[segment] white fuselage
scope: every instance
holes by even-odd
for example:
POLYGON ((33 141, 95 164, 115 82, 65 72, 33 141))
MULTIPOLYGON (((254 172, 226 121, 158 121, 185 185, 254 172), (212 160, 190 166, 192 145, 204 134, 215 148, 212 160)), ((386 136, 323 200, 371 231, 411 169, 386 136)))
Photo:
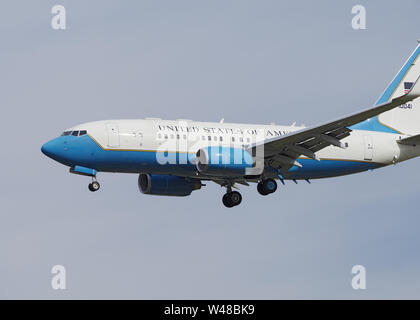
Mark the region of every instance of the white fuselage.
MULTIPOLYGON (((264 140, 294 132, 305 128, 298 126, 286 126, 201 122, 197 122, 189 120, 180 120, 172 121, 157 119, 140 119, 138 120, 115 120, 91 122, 76 126, 67 130, 87 130, 89 136, 105 151, 135 151, 140 152, 194 154, 201 148, 208 146, 247 147, 264 140)), ((405 137, 397 134, 360 130, 353 130, 350 135, 341 141, 348 147, 344 149, 333 146, 326 147, 316 153, 321 163, 327 161, 342 161, 353 162, 383 166, 403 161, 420 155, 420 147, 407 146, 398 144, 397 140, 405 137)), ((345 170, 343 172, 339 171, 307 177, 314 178, 326 177, 352 173, 345 170)), ((157 166, 156 173, 163 172, 177 174, 176 166, 172 164, 169 171, 157 166)), ((128 170, 115 168, 115 172, 125 172, 128 170)), ((157 165, 165 166, 164 162, 157 161, 157 165)), ((150 162, 146 171, 151 171, 150 162)), ((316 162, 310 166, 317 166, 316 162)), ((142 171, 139 167, 136 172, 142 171)), ((354 170, 356 172, 365 170, 354 170)), ((302 176, 296 178, 307 178, 302 176)), ((302 155, 301 159, 306 159, 302 155)), ((323 168, 323 172, 327 169, 323 168)))

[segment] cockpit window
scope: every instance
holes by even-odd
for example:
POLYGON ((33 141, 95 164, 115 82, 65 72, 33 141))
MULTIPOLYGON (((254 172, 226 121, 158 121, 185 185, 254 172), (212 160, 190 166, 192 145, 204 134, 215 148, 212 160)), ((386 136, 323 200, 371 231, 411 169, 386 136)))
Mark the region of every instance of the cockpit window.
POLYGON ((82 136, 87 134, 87 130, 83 130, 77 131, 78 130, 74 131, 67 131, 63 132, 61 136, 68 136, 70 135, 78 137, 76 136, 82 136))

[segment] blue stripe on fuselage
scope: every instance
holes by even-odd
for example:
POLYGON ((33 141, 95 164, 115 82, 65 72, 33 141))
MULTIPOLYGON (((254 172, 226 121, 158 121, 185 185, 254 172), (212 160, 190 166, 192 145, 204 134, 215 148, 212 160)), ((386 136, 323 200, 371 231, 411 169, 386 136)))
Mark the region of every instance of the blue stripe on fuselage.
MULTIPOLYGON (((64 136, 53 140, 55 153, 54 159, 68 166, 73 166, 77 165, 105 172, 148 173, 182 175, 194 175, 196 168, 194 164, 177 164, 181 156, 186 161, 186 153, 176 153, 168 154, 169 157, 173 157, 174 162, 163 165, 159 164, 157 160, 159 156, 163 156, 163 152, 149 151, 138 151, 112 150, 102 149, 89 135, 80 137, 64 136)), ((324 160, 318 161, 310 159, 298 159, 304 167, 292 167, 284 178, 289 179, 310 179, 330 177, 355 173, 377 168, 383 165, 375 163, 356 161, 334 160, 324 160)))
POLYGON ((124 150, 102 149, 90 136, 86 135, 81 137, 65 136, 59 137, 48 143, 54 146, 49 148, 54 151, 48 156, 65 165, 72 167, 77 165, 105 172, 116 172, 137 173, 141 172, 146 173, 150 172, 163 174, 176 172, 180 174, 191 175, 195 174, 195 166, 187 163, 187 157, 195 156, 195 154, 177 153, 170 153, 142 150, 124 150), (170 163, 162 165, 158 161, 158 159, 167 159, 170 163))
POLYGON ((309 159, 301 159, 297 160, 302 164, 302 167, 295 166, 291 168, 285 176, 285 178, 290 179, 310 179, 325 178, 356 173, 374 169, 384 166, 383 164, 374 163, 370 162, 356 161, 340 160, 335 160, 325 159, 320 161, 309 159))

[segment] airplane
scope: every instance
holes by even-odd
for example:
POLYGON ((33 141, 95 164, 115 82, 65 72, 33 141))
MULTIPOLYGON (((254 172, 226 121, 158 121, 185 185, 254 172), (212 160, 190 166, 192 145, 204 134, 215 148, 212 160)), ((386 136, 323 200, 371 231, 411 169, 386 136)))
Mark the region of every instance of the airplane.
POLYGON ((292 125, 286 126, 225 123, 223 119, 219 122, 200 122, 181 119, 173 121, 154 118, 98 121, 81 124, 65 130, 62 135, 44 144, 41 149, 42 153, 68 167, 71 173, 90 177, 89 190, 95 192, 101 188, 96 176, 99 172, 132 173, 138 174, 138 186, 142 194, 168 196, 187 196, 203 187, 207 181, 212 181, 227 189, 221 201, 228 209, 237 206, 242 202, 242 196, 237 190, 242 185, 257 184, 257 191, 264 196, 274 193, 277 189, 277 180, 285 185, 285 180, 298 181, 341 176, 380 168, 420 156, 420 98, 420 64, 418 60, 420 45, 420 39, 417 47, 381 95, 373 107, 318 125, 308 127, 292 125))

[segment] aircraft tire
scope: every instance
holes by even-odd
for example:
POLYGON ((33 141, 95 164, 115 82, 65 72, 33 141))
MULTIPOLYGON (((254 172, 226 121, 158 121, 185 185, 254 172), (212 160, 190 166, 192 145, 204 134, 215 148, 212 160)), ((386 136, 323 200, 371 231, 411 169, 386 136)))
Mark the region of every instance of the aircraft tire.
POLYGON ((263 188, 263 186, 262 182, 259 182, 257 185, 257 189, 258 193, 264 196, 268 195, 263 188))
POLYGON ((100 188, 100 184, 96 181, 94 181, 88 185, 88 187, 91 192, 95 192, 99 190, 100 188))
POLYGON ((236 191, 232 191, 227 193, 223 196, 222 201, 225 206, 229 208, 236 206, 240 204, 242 200, 242 197, 240 193, 236 191))
POLYGON ((269 194, 274 193, 277 189, 277 184, 275 180, 271 178, 269 178, 262 181, 262 185, 261 189, 267 194, 269 194))

